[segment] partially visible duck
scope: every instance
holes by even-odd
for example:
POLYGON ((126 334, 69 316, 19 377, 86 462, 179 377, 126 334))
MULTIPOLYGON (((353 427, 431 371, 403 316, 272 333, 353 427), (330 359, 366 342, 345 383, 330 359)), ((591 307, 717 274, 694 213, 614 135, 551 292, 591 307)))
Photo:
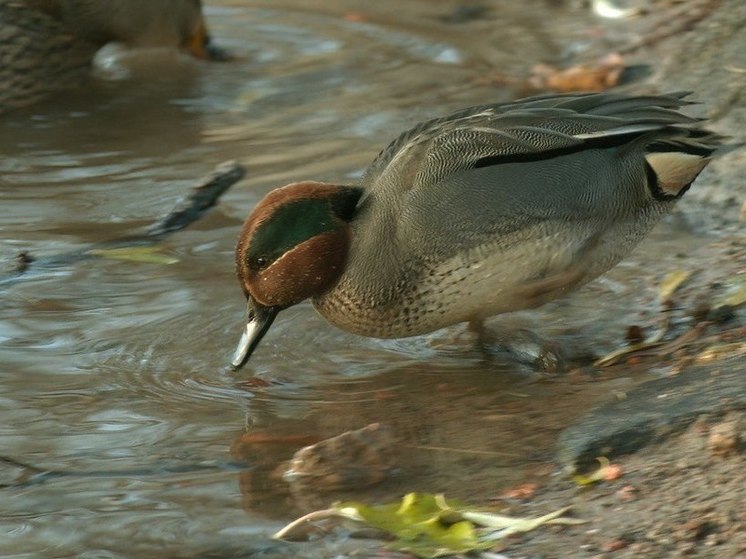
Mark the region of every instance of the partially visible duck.
POLYGON ((88 74, 94 54, 104 44, 116 41, 131 47, 170 47, 179 48, 198 58, 209 59, 225 59, 225 53, 211 45, 199 0, 1 0, 0 5, 0 113, 35 102, 54 91, 81 83, 88 74))
POLYGON ((679 112, 686 94, 639 96, 603 93, 535 97, 511 103, 477 106, 425 122, 403 133, 378 155, 359 184, 350 186, 304 181, 273 190, 250 213, 241 231, 236 251, 237 274, 248 302, 248 322, 232 362, 234 369, 244 365, 281 310, 310 298, 318 312, 337 327, 365 336, 389 338, 419 335, 464 321, 477 325, 494 314, 535 307, 561 296, 604 273, 626 256, 689 188, 720 144, 720 137, 700 127, 700 122, 679 112))

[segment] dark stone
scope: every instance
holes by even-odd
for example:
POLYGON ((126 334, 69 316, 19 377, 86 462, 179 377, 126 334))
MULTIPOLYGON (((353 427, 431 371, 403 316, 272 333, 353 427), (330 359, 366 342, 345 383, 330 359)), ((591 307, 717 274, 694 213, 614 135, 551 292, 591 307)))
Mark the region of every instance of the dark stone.
POLYGON ((695 366, 675 376, 661 378, 643 383, 627 393, 624 399, 612 401, 596 408, 561 433, 559 438, 558 461, 568 472, 585 471, 596 465, 596 458, 600 456, 611 458, 635 452, 650 444, 658 442, 684 429, 701 415, 719 416, 731 410, 746 409, 746 364, 742 359, 735 358, 722 361, 717 368, 710 364, 706 367, 695 366))
POLYGON ((476 20, 483 19, 488 11, 486 6, 479 4, 464 4, 456 7, 447 15, 439 18, 446 23, 455 24, 460 24, 476 20))
POLYGON ((724 305, 711 309, 708 313, 706 319, 717 324, 729 322, 735 318, 735 310, 732 306, 728 305, 724 305))

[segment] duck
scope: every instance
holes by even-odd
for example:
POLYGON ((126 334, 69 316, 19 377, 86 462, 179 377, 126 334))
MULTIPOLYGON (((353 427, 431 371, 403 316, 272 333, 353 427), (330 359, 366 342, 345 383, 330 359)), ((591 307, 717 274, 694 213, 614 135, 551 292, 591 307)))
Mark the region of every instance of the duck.
POLYGON ((4 0, 0 4, 0 114, 34 103, 56 91, 80 84, 89 75, 94 55, 104 45, 110 42, 118 42, 132 48, 149 47, 169 47, 178 48, 194 57, 207 60, 224 60, 230 58, 227 53, 211 43, 199 0, 4 0))
POLYGON ((326 320, 342 330, 375 338, 397 338, 421 335, 463 322, 478 329, 490 316, 536 307, 563 296, 608 271, 630 253, 664 215, 672 210, 722 144, 722 138, 682 111, 688 91, 649 96, 608 92, 538 96, 506 103, 475 106, 423 122, 402 133, 380 152, 358 182, 343 186, 309 179, 271 190, 248 215, 241 229, 235 252, 236 272, 247 303, 248 318, 230 365, 237 371, 246 364, 280 311, 308 299, 326 320))

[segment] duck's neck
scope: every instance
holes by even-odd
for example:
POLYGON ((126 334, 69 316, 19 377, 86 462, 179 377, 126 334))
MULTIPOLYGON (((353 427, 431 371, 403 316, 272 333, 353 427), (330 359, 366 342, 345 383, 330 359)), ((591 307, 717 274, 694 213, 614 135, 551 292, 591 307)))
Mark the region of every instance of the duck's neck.
POLYGON ((317 311, 330 322, 345 330, 362 335, 385 338, 400 335, 399 331, 394 332, 395 326, 401 319, 401 309, 398 301, 407 296, 404 292, 413 283, 411 275, 415 274, 414 261, 403 252, 397 237, 395 217, 385 212, 390 209, 388 205, 377 203, 374 193, 365 199, 350 223, 350 246, 344 271, 332 287, 323 293, 312 298, 317 311))

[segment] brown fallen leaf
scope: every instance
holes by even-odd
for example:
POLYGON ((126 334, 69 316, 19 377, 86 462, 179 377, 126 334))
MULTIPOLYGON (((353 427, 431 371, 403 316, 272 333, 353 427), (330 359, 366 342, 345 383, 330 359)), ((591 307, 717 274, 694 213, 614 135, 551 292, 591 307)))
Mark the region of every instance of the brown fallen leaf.
POLYGON ((616 53, 612 53, 594 63, 579 65, 564 69, 560 69, 544 64, 535 65, 532 70, 532 75, 527 82, 534 88, 542 90, 550 90, 561 93, 568 92, 597 92, 604 91, 618 85, 622 74, 626 66, 623 57, 616 53))
POLYGON ((503 492, 494 499, 499 500, 524 500, 531 499, 535 494, 539 487, 538 483, 532 483, 524 483, 503 492))
POLYGON ((623 476, 623 470, 620 465, 612 463, 605 457, 598 457, 597 460, 600 465, 598 469, 588 474, 578 474, 572 477, 577 485, 582 486, 587 486, 602 481, 613 481, 617 480, 623 476))
POLYGON ((366 23, 370 20, 367 14, 360 12, 350 11, 343 14, 343 20, 356 23, 366 23))

